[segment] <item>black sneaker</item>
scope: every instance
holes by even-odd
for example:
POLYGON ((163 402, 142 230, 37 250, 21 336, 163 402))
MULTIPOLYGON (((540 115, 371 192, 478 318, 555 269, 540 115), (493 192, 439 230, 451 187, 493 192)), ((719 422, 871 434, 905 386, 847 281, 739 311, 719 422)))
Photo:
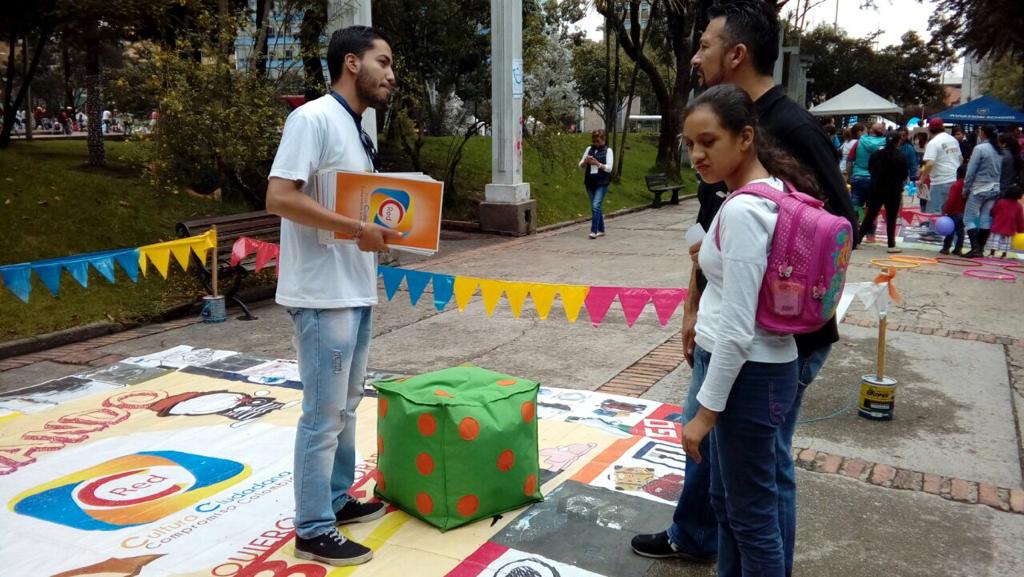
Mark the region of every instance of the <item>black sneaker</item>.
POLYGON ((332 528, 329 532, 311 539, 304 539, 296 536, 295 543, 295 554, 297 558, 322 562, 334 566, 348 566, 361 564, 370 561, 373 556, 372 550, 341 535, 337 530, 332 528))
POLYGON ((384 516, 386 512, 386 505, 382 502, 373 502, 361 503, 355 500, 349 500, 336 514, 336 524, 340 525, 354 523, 373 521, 384 516))
POLYGON ((717 562, 717 556, 701 556, 688 553, 677 548, 669 538, 666 531, 653 534, 639 534, 632 538, 631 543, 633 552, 641 556, 658 559, 671 558, 676 558, 697 563, 708 564, 717 562))

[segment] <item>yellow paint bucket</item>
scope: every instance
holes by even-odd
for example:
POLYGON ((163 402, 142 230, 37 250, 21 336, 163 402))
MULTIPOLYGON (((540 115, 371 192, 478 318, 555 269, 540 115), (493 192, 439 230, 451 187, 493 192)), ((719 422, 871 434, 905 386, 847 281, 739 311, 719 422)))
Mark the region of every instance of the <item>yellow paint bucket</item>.
POLYGON ((866 419, 882 421, 892 420, 894 407, 897 380, 889 377, 880 378, 875 375, 863 375, 860 390, 858 406, 858 415, 866 419))

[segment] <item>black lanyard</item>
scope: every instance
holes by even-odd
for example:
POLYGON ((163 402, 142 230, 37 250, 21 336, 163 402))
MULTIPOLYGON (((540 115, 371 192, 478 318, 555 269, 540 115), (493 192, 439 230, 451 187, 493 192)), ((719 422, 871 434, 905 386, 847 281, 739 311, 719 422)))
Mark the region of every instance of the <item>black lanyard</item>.
POLYGON ((352 117, 359 133, 361 143, 367 156, 371 163, 374 172, 379 172, 379 159, 377 151, 371 138, 367 132, 362 128, 360 115, 356 113, 342 96, 333 90, 330 93, 339 103, 352 117))

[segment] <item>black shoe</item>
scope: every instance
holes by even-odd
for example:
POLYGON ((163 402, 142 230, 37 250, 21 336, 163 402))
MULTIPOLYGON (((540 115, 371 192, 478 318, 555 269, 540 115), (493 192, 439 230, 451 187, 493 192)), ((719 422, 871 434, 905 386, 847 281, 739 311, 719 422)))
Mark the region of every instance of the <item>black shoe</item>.
POLYGON ((631 546, 634 553, 641 556, 658 559, 669 558, 676 558, 697 563, 708 564, 717 562, 717 556, 701 556, 688 553, 677 548, 669 538, 666 531, 653 534, 640 534, 633 537, 631 541, 631 546))
POLYGON ((941 250, 940 248, 939 254, 945 255, 949 255, 950 254, 950 250, 946 248, 942 248, 941 250))
POLYGON ((354 523, 373 521, 384 516, 386 512, 386 505, 382 502, 373 502, 361 503, 355 500, 349 500, 336 514, 336 524, 340 525, 354 523))
POLYGON ((370 561, 373 556, 372 550, 341 535, 337 530, 332 528, 329 532, 311 539, 304 539, 296 536, 295 543, 295 557, 302 559, 319 561, 334 566, 348 566, 361 564, 370 561))

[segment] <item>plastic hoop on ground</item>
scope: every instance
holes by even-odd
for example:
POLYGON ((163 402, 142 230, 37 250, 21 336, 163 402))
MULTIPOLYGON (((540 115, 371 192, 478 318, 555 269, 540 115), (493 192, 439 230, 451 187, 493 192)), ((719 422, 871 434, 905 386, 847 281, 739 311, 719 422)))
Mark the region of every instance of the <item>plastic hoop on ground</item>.
POLYGON ((899 255, 890 257, 889 260, 900 262, 916 264, 937 264, 938 260, 934 258, 925 257, 909 255, 899 255))
POLYGON ((963 275, 986 280, 992 280, 1009 281, 1014 282, 1016 279, 1015 275, 1009 272, 989 269, 972 269, 970 270, 965 270, 963 275))
POLYGON ((909 269, 916 268, 920 266, 918 263, 913 263, 897 261, 896 260, 883 258, 884 259, 871 259, 870 264, 874 266, 882 268, 901 269, 909 269))
POLYGON ((1017 264, 1015 265, 1004 265, 1003 268, 1013 273, 1020 274, 1024 274, 1024 264, 1017 264))
POLYGON ((1006 259, 999 259, 993 258, 984 257, 980 258, 972 259, 976 262, 985 265, 989 265, 999 267, 1003 267, 1007 263, 1006 259))
POLYGON ((955 257, 937 257, 935 260, 942 264, 946 264, 959 267, 971 267, 977 264, 974 260, 970 259, 955 257))

